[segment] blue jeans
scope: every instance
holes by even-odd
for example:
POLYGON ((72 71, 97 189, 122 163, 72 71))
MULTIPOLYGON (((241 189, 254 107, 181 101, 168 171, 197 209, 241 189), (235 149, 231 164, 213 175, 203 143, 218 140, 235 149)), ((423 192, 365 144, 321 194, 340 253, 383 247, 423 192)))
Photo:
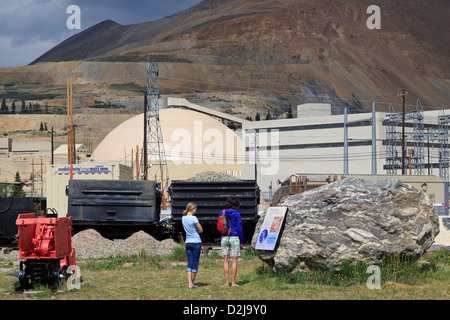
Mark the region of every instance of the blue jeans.
POLYGON ((186 243, 186 251, 188 260, 187 271, 190 272, 197 272, 198 268, 199 260, 201 252, 201 248, 202 244, 200 243, 186 243))

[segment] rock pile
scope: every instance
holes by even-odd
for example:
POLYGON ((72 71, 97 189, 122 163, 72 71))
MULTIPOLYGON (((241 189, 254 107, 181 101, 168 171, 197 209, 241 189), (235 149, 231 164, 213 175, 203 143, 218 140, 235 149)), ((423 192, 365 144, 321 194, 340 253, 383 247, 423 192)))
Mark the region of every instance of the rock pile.
POLYGON ((160 242, 148 234, 142 231, 137 232, 126 239, 117 241, 113 241, 105 238, 99 233, 92 229, 87 229, 74 235, 72 239, 72 245, 75 249, 77 259, 78 258, 103 258, 113 256, 125 256, 137 254, 142 250, 146 250, 149 255, 169 255, 177 245, 172 239, 167 239, 160 242))
MULTIPOLYGON (((143 231, 138 231, 126 239, 122 240, 114 241, 105 238, 99 233, 93 229, 87 229, 74 235, 72 239, 72 245, 76 252, 76 258, 105 258, 113 256, 126 256, 138 254, 141 250, 145 250, 150 255, 170 255, 174 249, 179 245, 171 239, 166 239, 162 241, 159 241, 143 231)), ((19 260, 19 250, 14 250, 7 254, 3 253, 3 250, 0 250, 0 258, 11 260, 19 260)))
POLYGON ((191 182, 232 182, 239 181, 241 180, 236 177, 232 176, 225 173, 213 171, 207 171, 200 173, 186 180, 186 181, 191 182))
MULTIPOLYGON (((278 247, 273 251, 257 251, 258 256, 278 271, 304 271, 324 267, 338 268, 344 261, 361 262, 368 264, 378 264, 395 254, 416 259, 433 244, 434 239, 439 232, 438 216, 432 204, 424 193, 398 180, 387 180, 376 182, 347 178, 305 193, 295 195, 282 200, 278 206, 287 206, 284 229, 279 238, 278 247)), ((257 225, 252 241, 254 249, 264 219, 262 217, 257 225)))
POLYGON ((3 249, 0 249, 0 259, 15 260, 19 260, 19 250, 13 250, 9 252, 5 253, 3 249))

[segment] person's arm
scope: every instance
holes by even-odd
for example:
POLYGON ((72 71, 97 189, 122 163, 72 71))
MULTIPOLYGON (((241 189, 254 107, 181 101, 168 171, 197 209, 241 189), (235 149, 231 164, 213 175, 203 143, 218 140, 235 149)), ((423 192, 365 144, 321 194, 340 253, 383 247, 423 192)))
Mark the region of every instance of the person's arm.
POLYGON ((241 247, 243 244, 243 237, 242 222, 240 213, 238 211, 237 218, 237 231, 240 241, 241 247))
POLYGON ((195 224, 196 228, 196 229, 198 233, 202 233, 203 231, 203 229, 200 223, 198 222, 195 224))
POLYGON ((194 218, 195 219, 194 222, 196 229, 196 230, 198 233, 202 233, 203 231, 203 229, 200 223, 199 222, 198 218, 195 215, 194 218))

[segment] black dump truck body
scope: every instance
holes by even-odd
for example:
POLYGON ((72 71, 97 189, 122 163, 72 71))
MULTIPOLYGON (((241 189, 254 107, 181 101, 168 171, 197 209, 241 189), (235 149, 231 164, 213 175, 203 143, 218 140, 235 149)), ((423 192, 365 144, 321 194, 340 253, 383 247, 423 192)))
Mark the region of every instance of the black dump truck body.
POLYGON ((35 212, 38 214, 42 214, 41 205, 41 201, 39 198, 25 197, 0 197, 0 242, 5 243, 11 242, 17 234, 18 230, 16 223, 17 216, 21 213, 30 213, 35 212))
POLYGON ((260 194, 260 190, 255 180, 241 180, 243 181, 223 182, 201 182, 179 181, 172 181, 169 191, 171 199, 172 213, 172 219, 176 226, 175 231, 179 233, 183 233, 183 228, 181 222, 183 212, 186 208, 187 203, 192 202, 198 205, 196 215, 204 230, 202 240, 221 238, 216 228, 218 216, 221 210, 225 209, 226 198, 231 195, 238 197, 240 201, 240 207, 238 210, 241 214, 243 226, 244 240, 251 240, 258 217, 258 207, 260 194))
POLYGON ((159 222, 160 214, 161 195, 158 184, 153 181, 117 180, 70 180, 68 187, 68 216, 72 216, 74 229, 76 231, 90 227, 95 229, 107 237, 115 237, 122 238, 130 235, 134 232, 140 230, 153 233, 156 226, 159 222))

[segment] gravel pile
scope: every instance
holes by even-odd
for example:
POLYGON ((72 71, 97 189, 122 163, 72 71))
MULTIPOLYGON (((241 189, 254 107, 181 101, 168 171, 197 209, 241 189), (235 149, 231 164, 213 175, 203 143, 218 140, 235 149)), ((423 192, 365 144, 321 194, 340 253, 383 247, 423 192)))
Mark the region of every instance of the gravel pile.
POLYGON ((123 241, 117 242, 117 245, 115 249, 117 255, 127 255, 134 254, 138 254, 142 250, 146 250, 148 254, 153 255, 167 255, 171 254, 174 248, 179 245, 171 239, 166 239, 162 241, 157 240, 148 234, 142 231, 140 231, 135 233, 131 236, 123 241))
POLYGON ((178 245, 171 239, 167 239, 160 242, 145 232, 141 231, 135 233, 127 239, 117 241, 113 241, 105 238, 96 231, 92 229, 88 229, 75 234, 72 240, 72 244, 75 249, 76 257, 79 258, 103 258, 113 256, 125 256, 138 254, 142 250, 146 250, 149 255, 167 255, 172 253, 172 250, 178 245))
POLYGON ((19 250, 14 250, 9 253, 4 253, 3 249, 0 249, 0 259, 15 260, 19 260, 19 250))
POLYGON ((195 176, 188 179, 185 181, 192 182, 228 182, 242 181, 239 178, 229 175, 225 173, 213 171, 207 171, 200 173, 195 176))
MULTIPOLYGON (((75 248, 76 258, 105 258, 113 256, 125 256, 138 254, 142 250, 146 250, 149 255, 169 255, 178 244, 171 239, 166 239, 162 241, 159 241, 143 231, 136 232, 128 238, 123 240, 113 241, 103 237, 100 233, 92 229, 87 229, 74 235, 72 239, 72 246, 75 248)), ((0 258, 11 260, 19 260, 19 250, 14 250, 7 254, 3 253, 3 250, 0 250, 0 258)))

